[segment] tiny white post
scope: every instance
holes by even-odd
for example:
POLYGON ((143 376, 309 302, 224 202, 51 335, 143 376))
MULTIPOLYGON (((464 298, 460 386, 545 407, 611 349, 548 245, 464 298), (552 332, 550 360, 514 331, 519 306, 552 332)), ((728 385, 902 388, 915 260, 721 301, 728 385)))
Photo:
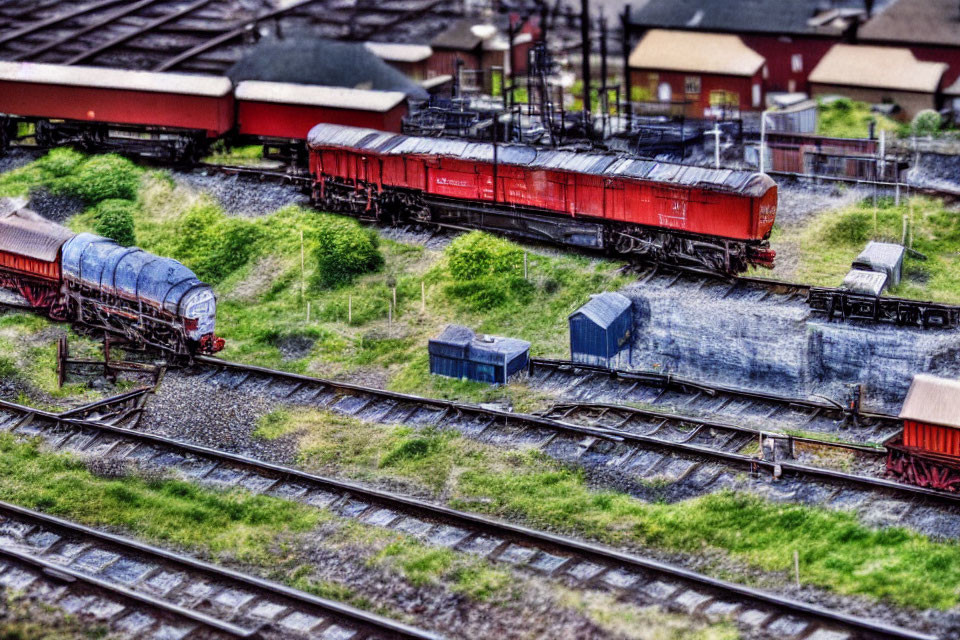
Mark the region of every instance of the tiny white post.
POLYGON ((421 313, 425 312, 425 282, 421 280, 421 313))
POLYGON ((311 308, 311 304, 309 300, 307 303, 306 318, 306 322, 308 323, 310 322, 311 308))
POLYGON ((352 295, 348 295, 348 325, 352 324, 352 295))
POLYGON ((394 309, 397 309, 397 288, 393 286, 392 291, 392 305, 394 309))
POLYGON ((764 173, 766 168, 765 157, 765 146, 766 124, 766 117, 770 110, 764 110, 761 114, 761 126, 760 147, 759 151, 760 155, 759 162, 759 172, 764 173))
POLYGON ((524 251, 523 258, 524 279, 527 280, 528 278, 528 255, 526 251, 524 251))
POLYGON ((899 180, 896 184, 895 189, 895 205, 898 206, 900 205, 900 185, 899 180))
POLYGON ((794 550, 793 553, 795 578, 796 586, 800 587, 799 562, 799 555, 797 550, 794 550))
POLYGON ((300 246, 301 268, 301 273, 300 294, 302 299, 304 295, 305 264, 304 257, 304 237, 302 229, 300 232, 300 246))
POLYGON ((901 244, 906 247, 908 228, 908 216, 904 214, 903 218, 902 239, 901 244))
POLYGON ((878 180, 882 181, 885 176, 885 130, 881 129, 879 137, 879 152, 878 156, 879 174, 878 180))
POLYGON ((715 168, 720 170, 720 136, 722 132, 719 128, 719 123, 716 123, 714 129, 706 133, 714 134, 715 140, 715 147, 714 152, 715 168))
POLYGON ((388 327, 392 327, 393 309, 393 307, 392 303, 388 303, 388 327))

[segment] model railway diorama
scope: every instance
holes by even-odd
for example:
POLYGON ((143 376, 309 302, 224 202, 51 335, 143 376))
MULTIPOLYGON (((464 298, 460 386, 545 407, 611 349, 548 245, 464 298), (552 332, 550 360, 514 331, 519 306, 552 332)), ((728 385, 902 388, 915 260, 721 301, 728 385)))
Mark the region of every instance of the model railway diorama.
MULTIPOLYGON (((873 104, 872 125, 888 124, 879 140, 820 136, 805 120, 837 99, 831 96, 774 108, 815 84, 803 65, 827 55, 821 40, 867 27, 875 4, 879 14, 915 0, 832 3, 801 20, 816 35, 816 56, 798 53, 806 34, 776 39, 776 48, 792 51, 784 65, 761 56, 768 23, 793 16, 758 16, 743 38, 727 33, 714 2, 647 0, 654 18, 640 28, 621 16, 622 68, 608 69, 607 23, 601 15, 599 51, 592 50, 588 0, 577 15, 560 1, 523 0, 484 7, 471 21, 472 3, 196 2, 163 15, 161 0, 116 7, 112 0, 72 8, 58 18, 55 2, 30 12, 39 19, 17 27, 17 9, 0 1, 0 156, 19 180, 48 151, 69 146, 81 167, 91 166, 85 154, 120 154, 109 159, 150 178, 122 204, 145 248, 163 253, 156 236, 192 228, 174 215, 210 213, 212 241, 227 242, 226 222, 257 225, 253 249, 216 276, 178 244, 169 253, 185 263, 85 231, 97 205, 42 181, 0 199, 0 459, 75 456, 42 472, 57 477, 30 496, 32 508, 1 501, 0 593, 20 588, 29 603, 56 603, 88 626, 126 638, 728 637, 754 640, 932 640, 956 637, 957 596, 948 585, 918 604, 891 583, 945 575, 960 524, 960 305, 909 299, 920 279, 906 260, 945 259, 912 244, 917 189, 901 205, 901 188, 911 177, 903 148, 885 156, 891 105, 873 104), (425 97, 419 108, 405 91, 370 89, 376 82, 350 77, 337 87, 234 75, 223 70, 265 39, 283 46, 288 19, 296 24, 294 40, 316 28, 345 28, 343 39, 376 52, 425 97), (755 276, 762 268, 782 278, 811 273, 795 267, 796 245, 837 240, 823 287, 755 276), (378 33, 423 17, 432 45, 378 42, 378 33), (861 210, 846 227, 827 226, 827 215, 866 205, 867 192, 828 181, 873 188, 873 218, 861 210), (683 52, 630 44, 703 41, 694 56, 705 69, 682 67, 683 52), (155 216, 152 190, 188 195, 162 204, 186 210, 155 216), (56 392, 39 370, 56 340, 56 392), (749 547, 750 526, 776 531, 783 542, 760 532, 764 547, 749 547), (114 509, 141 508, 137 523, 111 521, 114 509), (370 244, 380 266, 351 270, 370 244), (131 56, 130 69, 105 64, 102 52, 131 56), (90 504, 73 511, 44 490, 90 504), (767 91, 790 67, 789 91, 767 91), (119 27, 104 44, 92 36, 104 25, 119 27), (603 60, 599 85, 589 72, 592 56, 603 60), (230 201, 264 197, 256 212, 230 201), (233 10, 254 19, 220 25, 233 10), (654 133, 663 139, 645 149, 637 140, 654 133), (350 273, 321 283, 324 268, 350 273), (891 238, 884 217, 904 220, 891 238), (579 76, 567 57, 581 46, 579 76), (213 540, 183 533, 194 524, 213 540), (829 287, 835 268, 848 273, 829 287)), ((905 108, 926 99, 913 90, 905 108)))

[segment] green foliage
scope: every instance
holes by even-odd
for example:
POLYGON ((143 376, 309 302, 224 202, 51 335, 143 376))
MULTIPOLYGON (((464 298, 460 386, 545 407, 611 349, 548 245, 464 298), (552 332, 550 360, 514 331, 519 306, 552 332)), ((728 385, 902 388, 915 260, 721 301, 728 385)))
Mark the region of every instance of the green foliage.
POLYGON ((379 250, 379 240, 375 231, 365 229, 354 220, 329 216, 324 216, 313 232, 316 245, 313 255, 317 267, 311 282, 315 289, 333 288, 351 283, 356 276, 375 271, 383 266, 384 260, 379 250))
POLYGON ((862 102, 853 101, 847 98, 839 98, 830 102, 819 101, 818 106, 818 118, 817 133, 824 136, 842 138, 865 138, 869 136, 870 123, 876 123, 877 131, 881 129, 893 132, 897 131, 899 126, 896 122, 884 116, 872 113, 869 105, 862 102))
POLYGON ((507 274, 522 269, 523 252, 517 245, 483 232, 475 231, 456 238, 446 250, 450 272, 454 279, 461 282, 470 281, 486 276, 507 274))
POLYGON ((219 492, 203 489, 194 484, 172 479, 146 479, 134 476, 108 479, 93 475, 80 460, 68 455, 42 452, 39 443, 19 443, 13 436, 3 434, 0 438, 0 472, 6 480, 0 488, 0 499, 91 525, 121 528, 154 541, 163 541, 216 553, 227 553, 234 557, 253 559, 266 556, 277 535, 285 531, 306 531, 316 524, 320 513, 303 505, 270 497, 239 492, 219 492))
MULTIPOLYGON (((960 542, 939 541, 899 528, 876 529, 860 523, 855 514, 798 504, 772 503, 754 495, 726 491, 676 503, 646 502, 625 494, 592 487, 583 469, 563 465, 536 450, 520 452, 469 440, 457 434, 399 427, 389 429, 352 419, 348 425, 317 413, 296 417, 307 434, 300 445, 305 464, 318 462, 354 477, 411 485, 412 491, 431 491, 458 508, 524 520, 534 526, 575 533, 613 545, 646 545, 674 552, 724 555, 723 571, 742 572, 743 578, 756 578, 756 571, 791 572, 794 549, 800 553, 800 575, 803 582, 844 594, 857 594, 888 600, 902 606, 948 609, 960 603, 960 542)), ((423 577, 443 570, 444 556, 411 553, 409 570, 423 577)), ((390 551, 404 556, 402 543, 390 551)))
MULTIPOLYGON (((91 206, 109 199, 117 199, 132 200, 136 198, 142 172, 138 167, 129 160, 116 154, 94 156, 71 168, 69 173, 51 182, 49 186, 55 191, 77 196, 91 206)), ((63 171, 69 164, 70 158, 63 157, 53 164, 56 171, 63 171)))
POLYGON ((248 221, 227 216, 216 206, 211 203, 202 203, 188 210, 177 222, 177 242, 172 256, 181 261, 195 272, 200 279, 215 285, 247 263, 256 250, 256 244, 263 234, 257 225, 248 221))
POLYGON ((102 202, 97 206, 95 211, 96 221, 93 229, 97 234, 114 240, 122 246, 133 246, 136 242, 134 216, 134 205, 127 200, 109 199, 102 202))
POLYGON ((50 151, 47 155, 36 161, 36 166, 42 171, 55 178, 62 178, 68 176, 78 169, 81 164, 86 160, 86 156, 68 147, 61 147, 50 151))
POLYGON ((17 377, 18 371, 15 360, 6 355, 2 355, 0 358, 0 379, 5 379, 17 377))
POLYGON ((937 111, 930 109, 925 109, 916 114, 911 123, 911 131, 913 135, 924 137, 931 136, 936 136, 939 132, 941 127, 942 119, 940 115, 937 111))

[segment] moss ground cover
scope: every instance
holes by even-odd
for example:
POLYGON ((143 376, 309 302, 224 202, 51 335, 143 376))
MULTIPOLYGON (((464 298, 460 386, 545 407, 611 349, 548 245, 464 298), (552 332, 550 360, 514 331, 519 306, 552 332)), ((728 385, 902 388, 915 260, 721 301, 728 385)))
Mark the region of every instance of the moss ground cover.
POLYGON ((727 491, 672 504, 643 502, 624 494, 591 488, 582 470, 567 468, 535 451, 506 451, 462 438, 451 432, 417 431, 404 427, 387 428, 324 412, 297 411, 270 420, 270 435, 298 433, 301 462, 309 467, 367 480, 385 480, 405 484, 412 490, 428 492, 460 508, 524 520, 534 525, 572 532, 612 544, 638 544, 678 552, 719 554, 742 566, 773 572, 790 572, 794 549, 799 552, 802 581, 840 593, 868 596, 918 608, 951 608, 960 602, 960 544, 938 541, 898 528, 875 530, 862 525, 853 514, 800 505, 771 503, 751 495, 727 491))
POLYGON ((892 199, 881 199, 876 207, 868 200, 842 210, 825 212, 799 231, 800 262, 796 276, 797 280, 821 286, 839 286, 853 261, 871 239, 899 243, 903 240, 904 219, 908 220, 908 243, 927 259, 908 255, 904 264, 904 277, 899 286, 891 290, 891 295, 960 304, 960 215, 946 209, 941 201, 922 197, 915 197, 895 205, 892 199))

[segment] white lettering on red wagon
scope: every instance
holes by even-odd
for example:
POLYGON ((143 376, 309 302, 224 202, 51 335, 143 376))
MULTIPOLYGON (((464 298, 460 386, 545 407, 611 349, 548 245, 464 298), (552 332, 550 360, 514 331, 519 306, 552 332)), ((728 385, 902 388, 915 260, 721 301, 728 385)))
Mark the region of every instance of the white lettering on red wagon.
POLYGON ((445 177, 437 177, 435 181, 437 185, 448 186, 463 187, 467 187, 472 186, 465 180, 458 180, 445 177))

